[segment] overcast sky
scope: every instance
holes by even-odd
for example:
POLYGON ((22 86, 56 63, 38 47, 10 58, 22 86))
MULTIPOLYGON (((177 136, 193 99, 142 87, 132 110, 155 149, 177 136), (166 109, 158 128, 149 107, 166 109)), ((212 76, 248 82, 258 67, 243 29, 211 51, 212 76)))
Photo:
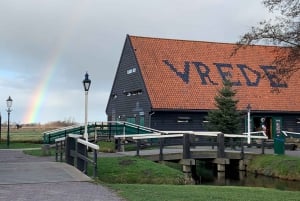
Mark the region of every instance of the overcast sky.
POLYGON ((106 121, 105 109, 125 40, 126 34, 141 36, 220 42, 235 42, 254 25, 270 16, 259 0, 153 0, 149 1, 133 0, 0 0, 0 111, 4 122, 7 118, 6 105, 6 100, 10 95, 13 100, 13 110, 10 121, 18 123, 43 123, 68 120, 83 123, 84 119, 84 94, 82 82, 86 70, 89 74, 92 82, 88 98, 88 121, 106 121))

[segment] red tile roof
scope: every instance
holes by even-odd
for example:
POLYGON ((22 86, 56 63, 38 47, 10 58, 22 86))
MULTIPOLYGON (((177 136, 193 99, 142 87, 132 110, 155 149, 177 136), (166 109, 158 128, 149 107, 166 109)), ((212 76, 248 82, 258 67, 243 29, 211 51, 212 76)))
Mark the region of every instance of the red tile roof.
POLYGON ((238 86, 233 86, 237 92, 236 99, 239 99, 238 109, 244 110, 249 102, 253 110, 276 111, 300 111, 300 78, 299 80, 300 72, 297 72, 289 81, 286 87, 280 87, 280 93, 271 92, 272 89, 271 84, 278 85, 273 78, 269 79, 265 76, 265 72, 273 72, 272 67, 262 67, 265 66, 271 66, 276 55, 275 50, 279 47, 269 46, 250 46, 247 48, 241 49, 232 57, 232 53, 236 45, 234 44, 179 40, 129 36, 133 48, 151 101, 152 107, 155 109, 203 110, 215 108, 214 99, 218 89, 222 86, 222 77, 231 74, 230 80, 234 82, 239 82, 238 86))

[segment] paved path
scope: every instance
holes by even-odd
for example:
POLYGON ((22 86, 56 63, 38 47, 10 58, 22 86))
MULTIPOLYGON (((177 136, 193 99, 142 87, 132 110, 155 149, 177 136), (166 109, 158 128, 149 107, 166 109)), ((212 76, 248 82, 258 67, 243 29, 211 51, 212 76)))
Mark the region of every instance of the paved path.
POLYGON ((54 157, 36 157, 23 154, 21 150, 0 150, 0 201, 57 201, 61 200, 68 201, 121 201, 122 199, 116 195, 116 193, 101 185, 95 184, 91 182, 92 180, 72 166, 62 163, 54 162, 54 157))

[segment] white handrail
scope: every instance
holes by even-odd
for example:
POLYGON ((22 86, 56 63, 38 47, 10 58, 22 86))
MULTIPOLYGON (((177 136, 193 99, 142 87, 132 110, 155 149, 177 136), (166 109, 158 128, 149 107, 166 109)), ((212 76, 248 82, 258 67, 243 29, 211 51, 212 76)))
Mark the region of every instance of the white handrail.
POLYGON ((47 135, 48 135, 52 133, 59 132, 57 131, 62 131, 74 128, 77 128, 83 125, 81 124, 79 125, 74 125, 66 127, 64 127, 56 129, 49 131, 47 131, 42 134, 47 135))
POLYGON ((63 137, 55 139, 55 142, 60 142, 65 140, 66 138, 67 137, 63 137))
MULTIPOLYGON (((181 134, 177 134, 159 135, 146 135, 134 136, 131 138, 136 139, 144 139, 161 138, 169 138, 178 137, 182 137, 184 133, 181 134)), ((215 137, 219 136, 217 135, 222 133, 219 132, 211 132, 213 133, 208 132, 204 132, 202 133, 198 132, 192 133, 194 132, 185 133, 186 134, 190 134, 200 136, 215 137)), ((248 138, 248 136, 246 135, 240 134, 224 134, 224 137, 231 138, 248 138)), ((251 139, 268 139, 268 137, 266 136, 250 136, 251 139)), ((122 137, 121 135, 120 137, 122 137)))
POLYGON ((159 136, 162 134, 160 133, 146 133, 144 134, 128 134, 122 135, 124 134, 120 135, 115 135, 114 138, 119 138, 130 137, 128 138, 132 137, 147 136, 159 136))
POLYGON ((281 131, 287 138, 288 134, 289 133, 295 135, 299 135, 300 138, 300 133, 293 132, 287 131, 281 131))
POLYGON ((77 142, 87 146, 88 147, 93 148, 91 149, 99 150, 99 145, 94 144, 82 139, 77 139, 77 142))
MULTIPOLYGON (((266 132, 264 131, 257 131, 253 132, 250 132, 250 136, 252 134, 261 134, 259 133, 264 134, 262 135, 267 137, 266 132)), ((246 135, 249 133, 247 132, 242 133, 245 135, 246 135)))
MULTIPOLYGON (((121 125, 125 125, 134 128, 139 128, 142 130, 154 132, 155 133, 150 133, 130 134, 126 134, 124 131, 122 135, 117 135, 113 136, 116 138, 127 137, 131 137, 135 139, 144 139, 157 138, 161 138, 174 137, 172 136, 178 137, 183 135, 184 134, 190 134, 200 136, 215 137, 222 132, 216 131, 211 132, 207 131, 201 131, 203 132, 198 131, 194 132, 195 131, 161 131, 154 129, 142 126, 127 122, 123 121, 108 121, 106 122, 95 122, 93 123, 89 122, 89 125, 94 124, 94 125, 114 123, 115 124, 121 125), (161 137, 164 136, 166 137, 161 137)), ((255 139, 268 139, 268 137, 265 132, 266 131, 259 131, 255 132, 250 132, 250 138, 255 139), (252 134, 262 134, 261 136, 257 136, 252 134)), ((44 131, 44 135, 48 135, 56 132, 71 129, 77 128, 81 126, 83 126, 83 124, 79 124, 71 126, 57 129, 45 132, 44 131)), ((224 137, 231 138, 249 138, 248 133, 249 132, 245 133, 242 133, 242 135, 234 134, 224 134, 224 137)), ((300 133, 289 132, 287 131, 282 131, 282 133, 286 136, 288 136, 287 133, 295 134, 300 135, 300 133)))
POLYGON ((141 136, 133 137, 133 139, 144 139, 159 138, 171 138, 175 137, 173 138, 177 137, 181 137, 184 135, 182 134, 171 134, 169 135, 164 135, 150 136, 141 136))

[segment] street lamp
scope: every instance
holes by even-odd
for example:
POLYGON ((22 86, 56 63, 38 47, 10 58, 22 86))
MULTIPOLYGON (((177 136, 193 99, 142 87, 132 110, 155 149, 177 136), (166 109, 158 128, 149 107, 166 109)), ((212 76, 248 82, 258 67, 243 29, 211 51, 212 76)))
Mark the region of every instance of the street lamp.
POLYGON ((87 124, 87 108, 88 96, 88 92, 91 84, 91 80, 88 78, 89 76, 87 72, 86 71, 85 78, 83 81, 83 83, 85 94, 85 127, 84 136, 83 136, 86 140, 87 142, 88 140, 87 124))
POLYGON ((9 149, 10 139, 10 114, 12 110, 11 109, 12 103, 13 101, 11 97, 9 96, 7 100, 6 99, 7 105, 8 121, 7 136, 7 146, 9 149))
POLYGON ((250 118, 251 106, 248 102, 247 109, 248 119, 247 117, 248 122, 247 125, 248 123, 247 127, 248 125, 248 130, 247 134, 248 140, 248 144, 252 143, 251 142, 250 133, 250 118))

